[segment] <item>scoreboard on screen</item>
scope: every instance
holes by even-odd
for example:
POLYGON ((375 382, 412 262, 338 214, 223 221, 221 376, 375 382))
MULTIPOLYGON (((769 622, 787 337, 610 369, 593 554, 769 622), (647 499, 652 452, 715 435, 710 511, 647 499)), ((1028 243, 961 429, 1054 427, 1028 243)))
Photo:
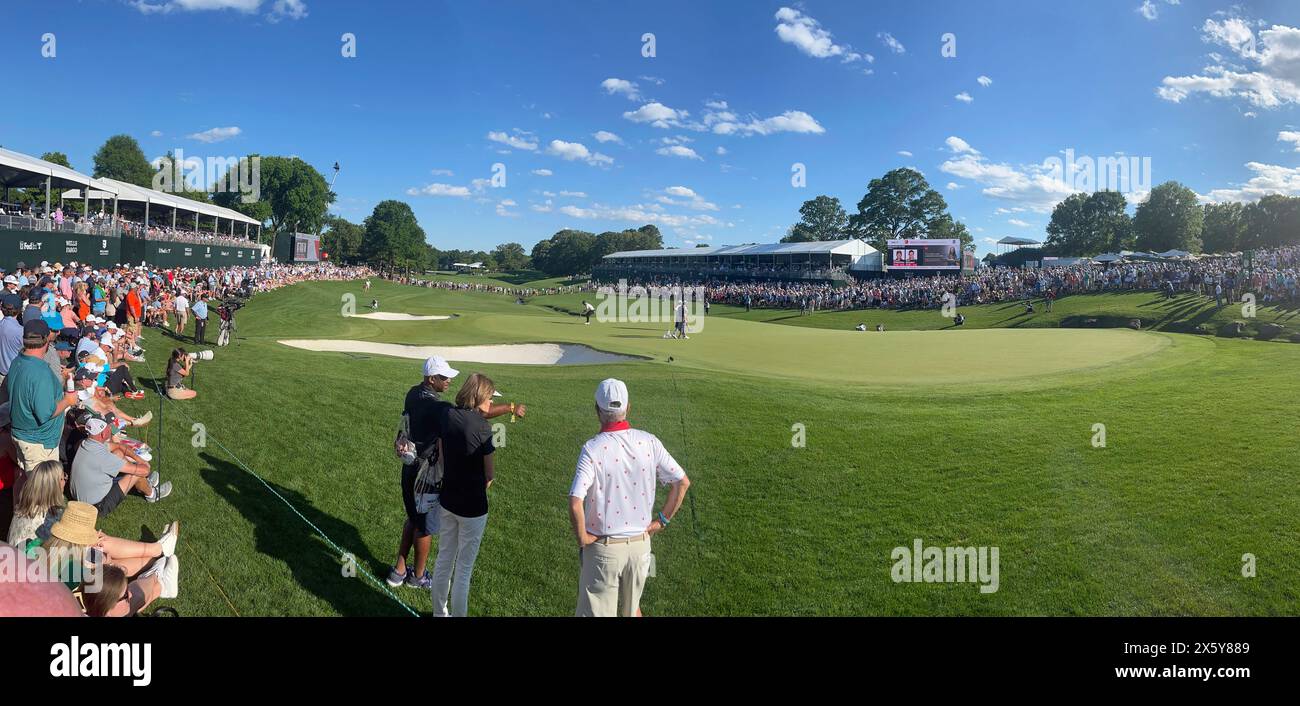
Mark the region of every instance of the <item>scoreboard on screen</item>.
POLYGON ((940 271, 960 271, 962 267, 962 249, 960 239, 904 239, 887 241, 888 259, 888 267, 911 270, 940 271))

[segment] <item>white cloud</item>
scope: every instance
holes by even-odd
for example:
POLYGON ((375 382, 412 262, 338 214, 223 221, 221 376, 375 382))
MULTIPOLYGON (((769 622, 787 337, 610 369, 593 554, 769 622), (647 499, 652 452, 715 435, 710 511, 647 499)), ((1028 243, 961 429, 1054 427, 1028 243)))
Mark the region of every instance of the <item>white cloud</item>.
POLYGON ((558 140, 551 141, 547 150, 548 153, 568 161, 583 161, 594 166, 610 164, 615 160, 598 152, 592 152, 584 145, 580 143, 558 140))
POLYGON ((1014 202, 1036 212, 1043 213, 1049 212, 1054 205, 1075 191, 1061 179, 1055 177, 1046 165, 1032 165, 1018 168, 1008 164, 991 162, 962 139, 954 136, 945 141, 955 155, 942 163, 939 168, 944 173, 974 181, 984 187, 980 193, 991 198, 1014 202))
POLYGON ((505 199, 498 202, 495 208, 497 215, 504 217, 518 217, 519 214, 508 209, 517 206, 517 203, 511 199, 505 199))
POLYGON ((158 138, 156 137, 163 137, 163 133, 158 130, 154 130, 150 132, 151 137, 152 137, 158 138))
POLYGON ((548 169, 535 169, 530 171, 534 175, 544 177, 548 177, 553 175, 553 171, 548 169))
POLYGON ((642 75, 637 78, 648 83, 652 83, 656 85, 661 85, 665 83, 664 79, 652 76, 642 75))
POLYGON ((468 197, 472 194, 467 187, 461 186, 456 186, 440 183, 432 183, 424 187, 408 189, 406 193, 412 196, 439 196, 458 197, 463 198, 468 197))
POLYGON ((657 102, 645 103, 634 111, 629 111, 622 114, 625 119, 638 123, 648 123, 655 127, 666 128, 677 125, 690 114, 686 111, 679 111, 657 102))
POLYGON ((816 58, 838 58, 845 63, 861 60, 862 56, 847 45, 837 45, 833 40, 831 33, 821 27, 817 20, 794 9, 782 6, 775 15, 778 22, 775 31, 781 41, 791 44, 804 54, 816 58))
POLYGON ((954 182, 948 182, 946 186, 947 190, 959 190, 965 187, 954 182))
POLYGON ((1032 224, 1022 220, 1018 219, 1009 219, 1007 223, 1020 227, 1032 227, 1032 224))
POLYGON ((746 136, 757 135, 768 135, 781 132, 821 134, 826 130, 808 113, 801 111, 786 111, 780 115, 764 119, 752 117, 743 120, 730 113, 705 113, 705 125, 711 127, 712 132, 723 135, 738 134, 746 136))
POLYGON ((954 136, 950 136, 944 142, 952 152, 960 154, 967 153, 978 155, 980 153, 972 147, 964 139, 954 136))
POLYGON ((1282 25, 1274 25, 1255 33, 1247 21, 1233 16, 1221 21, 1207 19, 1201 28, 1203 42, 1228 48, 1245 65, 1236 65, 1219 56, 1218 62, 1204 68, 1201 73, 1184 76, 1165 76, 1155 92, 1164 100, 1179 103, 1193 93, 1203 93, 1215 98, 1239 98, 1258 108, 1273 108, 1300 102, 1300 29, 1282 25))
POLYGON ((670 146, 660 148, 655 152, 660 155, 680 157, 690 159, 703 160, 693 149, 682 145, 675 144, 670 146))
POLYGON ((588 209, 570 205, 559 208, 560 212, 573 218, 638 223, 655 223, 666 226, 678 228, 697 226, 729 226, 733 224, 725 223, 713 216, 705 213, 688 215, 666 213, 661 204, 642 204, 627 206, 606 206, 597 204, 588 209))
POLYGON ((640 95, 637 84, 624 79, 614 78, 607 78, 601 83, 601 87, 610 95, 622 95, 626 97, 630 100, 640 100, 640 95))
POLYGON ((559 192, 559 196, 563 197, 574 198, 587 198, 588 195, 584 192, 578 191, 567 191, 563 190, 559 192))
POLYGON ((705 103, 706 108, 722 111, 728 110, 729 107, 727 101, 714 101, 712 100, 705 103))
POLYGON ((531 210, 541 213, 550 213, 553 209, 552 201, 549 198, 542 204, 534 204, 530 206, 531 210))
POLYGON ((533 138, 531 134, 520 130, 516 128, 511 135, 500 131, 492 131, 488 133, 486 137, 491 141, 503 144, 512 148, 530 151, 535 151, 538 147, 538 142, 533 138))
POLYGON ((1144 0, 1141 6, 1138 7, 1136 11, 1148 20, 1155 20, 1158 16, 1158 11, 1155 5, 1149 0, 1144 0))
POLYGON ((298 20, 307 17, 307 9, 303 0, 275 0, 267 17, 270 22, 275 23, 285 19, 298 20))
POLYGON ((977 82, 983 87, 988 87, 993 83, 992 79, 984 75, 982 75, 977 78, 977 82))
POLYGON ((967 92, 964 91, 954 96, 955 99, 966 103, 970 103, 974 100, 972 96, 967 92))
POLYGON ((432 169, 431 174, 435 176, 454 176, 453 170, 447 169, 432 169))
POLYGON ((602 143, 615 142, 613 143, 623 144, 622 138, 611 132, 602 130, 593 134, 593 136, 598 142, 602 143))
POLYGON ((1204 201, 1217 202, 1235 201, 1252 202, 1271 194, 1280 194, 1290 196, 1300 196, 1300 167, 1287 167, 1256 162, 1248 162, 1245 166, 1256 175, 1234 188, 1215 189, 1203 198, 1204 201))
POLYGON ((895 54, 902 54, 906 51, 904 46, 888 32, 881 32, 876 35, 878 39, 895 54))
POLYGON ((717 205, 704 199, 692 189, 682 186, 673 186, 665 189, 663 194, 656 197, 657 202, 667 205, 688 207, 693 210, 699 210, 718 211, 717 205))
POLYGON ((238 127, 217 127, 201 132, 188 135, 188 138, 200 141, 206 143, 213 143, 223 141, 232 138, 241 134, 242 130, 238 127))
POLYGON ((724 156, 728 153, 725 147, 718 146, 714 152, 719 156, 724 156))
POLYGON ((910 151, 905 150, 901 150, 896 153, 900 156, 907 157, 909 158, 914 156, 910 151))

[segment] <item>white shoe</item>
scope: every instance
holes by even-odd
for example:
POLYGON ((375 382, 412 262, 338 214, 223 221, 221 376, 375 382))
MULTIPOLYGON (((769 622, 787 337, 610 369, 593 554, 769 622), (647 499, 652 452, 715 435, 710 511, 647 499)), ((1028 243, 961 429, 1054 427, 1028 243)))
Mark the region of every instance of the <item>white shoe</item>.
POLYGON ((164 557, 171 557, 175 555, 175 550, 179 535, 179 522, 175 521, 166 527, 162 535, 158 541, 162 546, 164 557))
POLYGON ((160 598, 165 598, 169 599, 178 597, 179 579, 179 558, 174 556, 168 556, 163 559, 165 563, 159 575, 161 586, 160 598))

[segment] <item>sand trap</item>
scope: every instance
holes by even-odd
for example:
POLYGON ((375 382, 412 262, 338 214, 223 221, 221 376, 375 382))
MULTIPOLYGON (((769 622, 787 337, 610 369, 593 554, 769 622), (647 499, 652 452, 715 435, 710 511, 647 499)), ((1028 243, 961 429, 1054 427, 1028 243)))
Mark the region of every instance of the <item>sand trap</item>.
POLYGON ((373 312, 364 314, 353 314, 350 318, 360 318, 391 321, 415 321, 444 320, 452 318, 451 316, 433 315, 424 316, 401 313, 379 312, 373 312))
POLYGON ((431 356, 442 356, 450 361, 529 365, 567 365, 624 362, 645 359, 637 357, 604 352, 582 345, 545 343, 463 346, 416 346, 348 340, 280 340, 280 344, 307 350, 321 352, 364 353, 422 360, 431 356))

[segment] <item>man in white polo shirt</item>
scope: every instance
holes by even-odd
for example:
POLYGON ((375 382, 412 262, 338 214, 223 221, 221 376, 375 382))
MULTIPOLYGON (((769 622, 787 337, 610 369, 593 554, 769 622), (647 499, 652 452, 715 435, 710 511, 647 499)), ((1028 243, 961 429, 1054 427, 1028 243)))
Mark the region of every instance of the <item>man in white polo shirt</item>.
POLYGON ((650 537, 665 528, 679 509, 690 483, 683 469, 653 434, 631 428, 625 418, 629 407, 627 387, 622 381, 610 378, 599 383, 595 395, 597 415, 601 424, 601 432, 585 443, 579 455, 569 500, 572 525, 581 551, 582 565, 576 613, 579 617, 632 617, 639 614, 639 603, 652 559, 650 537), (671 485, 661 511, 654 511, 655 481, 671 485))

